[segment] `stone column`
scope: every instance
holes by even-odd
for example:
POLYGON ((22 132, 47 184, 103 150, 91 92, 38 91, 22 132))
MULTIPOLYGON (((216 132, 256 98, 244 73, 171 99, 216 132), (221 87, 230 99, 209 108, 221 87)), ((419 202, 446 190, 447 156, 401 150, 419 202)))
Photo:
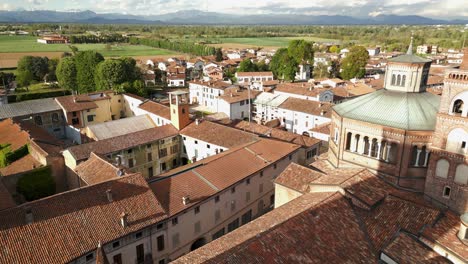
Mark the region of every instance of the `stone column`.
POLYGON ((423 167, 427 167, 429 155, 430 152, 428 148, 426 148, 425 151, 425 158, 424 162, 423 167))
POLYGON ((354 134, 351 134, 351 139, 350 146, 349 150, 352 152, 355 152, 355 147, 356 143, 355 136, 354 134))
POLYGON ((376 143, 378 144, 377 159, 380 160, 381 156, 381 149, 382 143, 380 142, 376 143))
POLYGON ((362 155, 364 151, 364 140, 362 136, 360 136, 358 142, 357 140, 356 150, 358 153, 362 155))
POLYGON ((421 149, 417 148, 417 154, 414 166, 417 167, 419 167, 419 163, 420 155, 422 151, 421 149))
POLYGON ((391 142, 387 142, 387 146, 386 150, 387 150, 385 161, 388 162, 389 162, 390 155, 391 151, 391 142))
POLYGON ((371 157, 371 153, 373 142, 369 137, 368 143, 369 142, 368 152, 368 156, 371 157))

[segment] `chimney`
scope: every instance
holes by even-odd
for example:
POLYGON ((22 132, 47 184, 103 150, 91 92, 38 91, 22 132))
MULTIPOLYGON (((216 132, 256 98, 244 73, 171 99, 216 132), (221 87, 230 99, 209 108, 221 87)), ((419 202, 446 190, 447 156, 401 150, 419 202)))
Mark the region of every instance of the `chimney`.
POLYGON ((119 166, 121 165, 121 157, 120 156, 116 156, 115 161, 116 161, 116 165, 119 166))
POLYGON ((121 218, 120 219, 122 227, 126 227, 128 226, 127 217, 128 219, 128 214, 124 212, 121 214, 121 218))
POLYGON ((322 117, 325 113, 325 111, 323 109, 320 114, 321 114, 322 117))
POLYGON ((119 170, 118 168, 117 175, 118 176, 120 177, 124 175, 124 171, 121 167, 119 170))
POLYGON ((26 207, 25 210, 26 210, 25 219, 26 223, 29 224, 33 223, 34 220, 32 210, 30 207, 26 207))
POLYGON ((458 238, 463 241, 467 241, 468 239, 468 213, 464 213, 464 214, 460 216, 460 229, 458 233, 457 234, 458 238))
POLYGON ((182 201, 184 205, 188 205, 190 203, 190 199, 189 196, 184 196, 183 198, 182 196, 182 201))
POLYGON ((113 202, 113 197, 111 189, 109 189, 107 190, 106 191, 107 200, 110 202, 113 202))
POLYGON ((198 125, 200 124, 200 120, 198 119, 199 118, 195 119, 195 124, 198 125))
POLYGON ((76 97, 73 97, 73 102, 76 103, 76 97))

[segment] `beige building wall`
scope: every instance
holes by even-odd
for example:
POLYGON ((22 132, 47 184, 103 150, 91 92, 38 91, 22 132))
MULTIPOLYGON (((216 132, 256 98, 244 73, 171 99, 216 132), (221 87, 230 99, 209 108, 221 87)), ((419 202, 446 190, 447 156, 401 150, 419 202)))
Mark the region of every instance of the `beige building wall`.
POLYGON ((299 192, 282 185, 278 184, 275 184, 275 200, 274 207, 277 208, 299 197, 303 195, 303 194, 299 192))

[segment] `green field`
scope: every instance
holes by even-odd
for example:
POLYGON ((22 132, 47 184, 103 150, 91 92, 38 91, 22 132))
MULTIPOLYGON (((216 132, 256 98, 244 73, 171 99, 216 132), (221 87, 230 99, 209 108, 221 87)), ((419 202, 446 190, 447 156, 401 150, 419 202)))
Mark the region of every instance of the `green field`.
POLYGON ((219 39, 221 43, 228 43, 237 44, 250 45, 266 47, 270 46, 271 47, 287 47, 290 41, 296 39, 303 39, 307 41, 320 42, 329 42, 338 43, 341 41, 334 39, 328 39, 313 37, 303 36, 305 37, 272 37, 250 38, 223 38, 219 39))
MULTIPOLYGON (((29 36, 0 36, 0 53, 34 52, 71 52, 67 44, 45 44, 37 43, 37 38, 29 36)), ((111 49, 106 49, 106 44, 72 44, 75 46, 81 51, 88 50, 94 50, 106 57, 131 56, 146 56, 169 55, 175 55, 178 53, 173 51, 160 49, 139 45, 117 44, 111 45, 111 49)))

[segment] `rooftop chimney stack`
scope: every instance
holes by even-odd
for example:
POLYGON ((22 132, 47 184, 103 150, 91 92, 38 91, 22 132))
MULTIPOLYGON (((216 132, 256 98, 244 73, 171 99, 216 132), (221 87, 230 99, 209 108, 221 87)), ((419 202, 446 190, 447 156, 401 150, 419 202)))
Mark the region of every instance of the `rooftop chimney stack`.
POLYGON ((121 218, 120 219, 122 227, 127 227, 128 225, 128 214, 124 212, 121 214, 121 218))
POLYGON ((182 199, 182 201, 184 205, 188 205, 190 203, 190 199, 189 196, 184 196, 182 199))
POLYGON ((457 235, 459 239, 463 241, 467 241, 468 239, 468 213, 464 213, 464 214, 460 216, 461 223, 460 224, 460 229, 457 235))
POLYGON ((27 224, 29 224, 33 223, 34 220, 33 215, 31 208, 27 207, 26 209, 25 220, 27 224))
POLYGON ((113 202, 113 197, 111 189, 107 189, 109 190, 106 190, 106 195, 109 202, 113 202))

